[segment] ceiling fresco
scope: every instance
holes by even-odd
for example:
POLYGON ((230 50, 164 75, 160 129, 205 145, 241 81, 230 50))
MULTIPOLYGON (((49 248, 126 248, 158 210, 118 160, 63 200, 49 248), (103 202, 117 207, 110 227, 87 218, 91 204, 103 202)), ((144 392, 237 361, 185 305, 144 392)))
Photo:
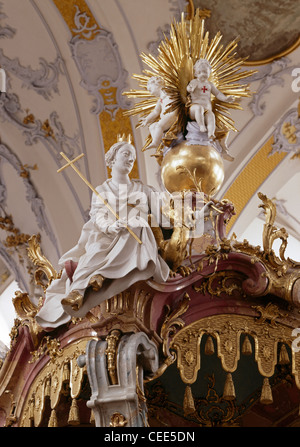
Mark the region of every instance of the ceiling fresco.
POLYGON ((287 53, 299 43, 300 33, 299 34, 300 22, 300 3, 296 0, 285 0, 281 1, 277 0, 260 1, 254 0, 231 0, 225 2, 221 0, 194 0, 194 7, 197 8, 207 9, 211 11, 211 17, 207 21, 207 28, 213 36, 220 30, 224 37, 224 43, 227 43, 236 37, 240 38, 238 53, 243 57, 249 57, 249 61, 253 63, 270 61, 275 58, 287 53))

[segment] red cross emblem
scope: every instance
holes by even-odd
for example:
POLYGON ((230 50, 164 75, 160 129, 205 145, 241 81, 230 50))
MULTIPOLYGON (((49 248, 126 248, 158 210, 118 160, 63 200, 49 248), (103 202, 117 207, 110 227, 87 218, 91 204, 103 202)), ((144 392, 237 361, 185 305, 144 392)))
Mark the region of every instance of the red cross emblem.
POLYGON ((206 87, 206 86, 202 87, 203 94, 204 93, 208 90, 206 87))

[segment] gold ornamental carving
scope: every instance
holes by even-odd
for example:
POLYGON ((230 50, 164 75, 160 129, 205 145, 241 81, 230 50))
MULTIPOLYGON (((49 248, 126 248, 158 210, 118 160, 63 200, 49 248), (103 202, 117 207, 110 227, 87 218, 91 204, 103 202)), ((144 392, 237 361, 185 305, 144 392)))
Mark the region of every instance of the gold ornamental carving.
POLYGON ((169 350, 170 346, 170 341, 176 332, 176 330, 183 328, 185 324, 181 317, 187 310, 189 306, 190 297, 186 292, 181 300, 180 300, 175 308, 171 310, 171 309, 167 304, 166 309, 166 316, 161 328, 160 336, 163 341, 163 345, 162 347, 164 356, 171 359, 173 357, 169 350))
POLYGON ((117 353, 118 345, 121 335, 121 331, 117 330, 113 330, 106 338, 107 343, 107 347, 105 351, 105 352, 107 359, 107 368, 110 381, 112 385, 114 385, 118 384, 117 358, 117 353))
POLYGON ((275 326, 277 325, 276 320, 281 317, 285 317, 289 315, 287 314, 289 313, 281 311, 278 307, 278 306, 272 303, 269 303, 265 306, 251 306, 260 313, 260 318, 256 321, 259 323, 269 322, 271 326, 275 326))
POLYGON ((209 427, 218 425, 219 426, 234 426, 238 414, 236 404, 234 400, 235 398, 235 393, 231 375, 228 373, 225 385, 223 396, 218 395, 215 389, 215 379, 214 375, 208 377, 208 390, 205 398, 199 399, 195 402, 192 392, 191 387, 187 385, 185 392, 183 405, 184 415, 197 421, 200 426, 209 427))
MULTIPOLYGON (((258 368, 260 374, 267 378, 273 376, 278 359, 278 349, 279 343, 284 343, 291 347, 292 339, 292 328, 281 323, 271 324, 265 321, 263 324, 259 322, 259 318, 242 315, 230 315, 222 314, 204 318, 193 323, 185 327, 175 334, 170 345, 170 350, 175 351, 177 358, 177 366, 179 370, 182 381, 189 385, 195 382, 201 365, 200 346, 201 340, 204 334, 208 335, 216 340, 217 350, 217 354, 221 361, 222 367, 227 373, 232 373, 237 369, 241 351, 249 353, 249 346, 244 343, 241 350, 241 335, 252 336, 255 342, 255 358, 258 368)), ((298 387, 300 387, 299 375, 300 373, 300 354, 292 350, 292 370, 298 387)))
POLYGON ((218 245, 208 245, 205 251, 205 256, 198 262, 197 271, 202 271, 205 263, 209 265, 215 264, 214 275, 208 275, 200 286, 194 289, 198 292, 204 293, 207 291, 213 296, 219 296, 223 291, 230 296, 236 289, 243 297, 243 279, 241 275, 236 272, 223 272, 217 271, 219 261, 228 259, 229 254, 233 253, 246 255, 250 257, 250 261, 253 265, 260 263, 266 271, 262 273, 262 279, 266 278, 266 285, 264 290, 260 292, 260 296, 271 294, 283 299, 288 302, 299 307, 300 303, 300 263, 288 257, 286 258, 285 253, 288 242, 288 234, 285 228, 278 228, 275 226, 276 212, 276 206, 273 200, 259 192, 258 196, 263 203, 259 206, 264 209, 265 217, 265 223, 263 229, 262 239, 263 243, 262 246, 252 246, 246 239, 242 242, 238 241, 234 233, 229 240, 225 238, 218 241, 218 245), (275 251, 274 244, 277 240, 281 241, 278 252, 275 251), (216 280, 220 281, 217 287, 212 285, 216 280))
MULTIPOLYGON (((20 427, 40 426, 43 418, 46 397, 50 398, 51 414, 48 426, 57 426, 56 411, 61 395, 69 395, 72 400, 72 405, 70 409, 70 413, 74 413, 75 401, 81 393, 83 379, 86 369, 80 368, 77 364, 77 358, 85 353, 86 344, 88 339, 84 338, 77 342, 71 344, 62 349, 54 349, 58 354, 51 358, 35 378, 30 387, 23 406, 19 411, 21 413, 20 420, 20 427)), ((75 425, 73 420, 71 425, 75 425)))
POLYGON ((45 355, 49 355, 51 361, 55 361, 56 358, 62 356, 62 351, 60 348, 60 344, 59 340, 49 337, 51 336, 47 336, 45 337, 44 337, 40 344, 40 345, 36 351, 31 352, 32 356, 30 363, 33 363, 38 360, 41 356, 45 355))
POLYGON ((40 285, 43 289, 45 291, 52 281, 52 280, 57 279, 61 276, 61 273, 57 273, 53 266, 50 262, 42 253, 40 245, 40 238, 38 235, 34 235, 29 238, 28 243, 28 256, 37 268, 34 274, 34 277, 36 284, 40 285))
POLYGON ((4 230, 7 234, 6 241, 5 239, 4 245, 9 248, 17 248, 26 244, 30 236, 27 234, 22 233, 19 229, 15 227, 12 216, 8 215, 3 216, 5 217, 0 217, 0 228, 4 230))
POLYGON ((242 283, 245 279, 244 275, 242 275, 236 272, 226 271, 220 271, 215 273, 204 278, 200 285, 201 286, 193 286, 194 290, 204 295, 208 292, 211 296, 215 296, 219 297, 222 293, 226 293, 228 296, 232 296, 236 290, 244 298, 246 295, 242 287, 242 283))
POLYGON ((118 412, 116 412, 112 414, 110 423, 110 427, 122 427, 126 426, 128 422, 124 415, 118 412))

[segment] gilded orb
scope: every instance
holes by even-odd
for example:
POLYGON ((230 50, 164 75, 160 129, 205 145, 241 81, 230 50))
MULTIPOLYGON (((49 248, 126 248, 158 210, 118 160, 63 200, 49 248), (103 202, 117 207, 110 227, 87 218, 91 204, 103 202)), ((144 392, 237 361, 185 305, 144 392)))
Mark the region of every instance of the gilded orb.
POLYGON ((217 150, 212 145, 190 145, 185 142, 183 142, 170 149, 163 159, 161 166, 161 178, 166 189, 171 193, 187 190, 191 190, 195 191, 198 188, 207 195, 212 196, 218 192, 224 180, 224 168, 222 158, 217 150))

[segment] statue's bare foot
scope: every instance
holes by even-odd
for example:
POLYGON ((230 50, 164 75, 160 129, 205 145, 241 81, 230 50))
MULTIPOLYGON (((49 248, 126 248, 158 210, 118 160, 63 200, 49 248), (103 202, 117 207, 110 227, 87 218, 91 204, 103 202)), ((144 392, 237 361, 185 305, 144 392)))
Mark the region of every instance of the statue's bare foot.
POLYGON ((98 291, 101 289, 105 278, 102 275, 98 274, 93 276, 92 276, 89 282, 89 285, 92 287, 93 291, 98 291))
POLYGON ((206 126, 202 125, 203 126, 199 126, 200 130, 200 132, 206 132, 207 130, 206 126))
POLYGON ((64 305, 70 305, 74 311, 78 311, 82 306, 83 302, 83 295, 81 295, 78 291, 74 290, 75 291, 71 291, 69 295, 60 302, 64 305))

